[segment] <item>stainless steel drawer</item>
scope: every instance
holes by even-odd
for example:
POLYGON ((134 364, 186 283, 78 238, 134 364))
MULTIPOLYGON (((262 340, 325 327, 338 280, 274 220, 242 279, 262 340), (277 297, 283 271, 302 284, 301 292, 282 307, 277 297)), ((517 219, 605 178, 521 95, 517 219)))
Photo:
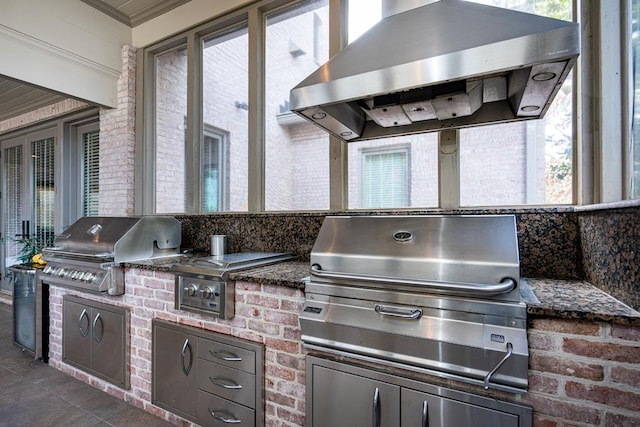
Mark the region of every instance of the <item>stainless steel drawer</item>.
POLYGON ((198 390, 197 402, 198 414, 198 420, 201 425, 207 427, 216 427, 234 425, 240 425, 244 427, 255 427, 255 411, 251 409, 200 390, 198 390))
POLYGON ((255 394, 256 380, 254 375, 241 371, 229 368, 225 366, 200 359, 198 369, 198 388, 249 407, 255 408, 255 394))
POLYGON ((199 348, 198 357, 207 360, 252 374, 256 374, 256 356, 254 352, 249 350, 201 338, 199 342, 199 348))

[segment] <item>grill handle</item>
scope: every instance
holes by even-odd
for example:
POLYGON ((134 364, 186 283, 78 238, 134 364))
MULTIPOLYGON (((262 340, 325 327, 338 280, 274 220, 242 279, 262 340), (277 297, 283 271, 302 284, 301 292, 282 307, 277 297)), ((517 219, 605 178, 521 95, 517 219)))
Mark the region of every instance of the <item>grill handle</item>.
POLYGON ((512 356, 513 352, 513 346, 511 342, 507 342, 506 345, 507 351, 505 355, 497 365, 485 376, 484 383, 484 388, 489 389, 491 383, 490 382, 491 378, 506 361, 512 356))
POLYGON ((398 317, 404 319, 415 320, 420 318, 423 313, 422 309, 418 308, 409 308, 388 306, 380 304, 375 304, 374 309, 376 313, 387 316, 398 317))
POLYGON ((482 296, 503 294, 513 290, 516 286, 516 282, 512 279, 506 278, 497 284, 484 284, 430 281, 406 279, 367 275, 355 275, 322 270, 319 264, 312 264, 311 269, 312 275, 323 278, 372 282, 378 283, 423 286, 434 292, 451 294, 458 293, 466 295, 477 295, 482 296))

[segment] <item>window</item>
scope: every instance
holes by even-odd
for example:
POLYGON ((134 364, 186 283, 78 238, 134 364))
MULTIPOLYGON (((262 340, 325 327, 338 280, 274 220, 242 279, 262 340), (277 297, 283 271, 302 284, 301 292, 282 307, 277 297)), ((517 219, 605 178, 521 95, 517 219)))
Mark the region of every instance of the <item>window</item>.
POLYGON ((380 150, 375 149, 363 150, 361 154, 361 181, 362 190, 360 196, 360 208, 387 208, 406 207, 410 206, 409 187, 409 147, 395 149, 391 148, 380 150))
MULTIPOLYGON (((465 129, 460 131, 460 202, 462 206, 480 206, 546 204, 571 204, 573 200, 573 167, 572 163, 573 141, 572 72, 567 78, 543 119, 465 129)), ((520 0, 516 1, 502 0, 475 0, 479 3, 509 8, 565 20, 572 20, 572 0, 520 0)))
POLYGON ((227 134, 221 131, 210 128, 206 126, 203 141, 201 164, 202 175, 201 179, 203 188, 202 195, 202 203, 201 210, 204 212, 213 212, 225 210, 229 196, 228 186, 225 178, 227 175, 225 171, 227 167, 225 163, 227 157, 225 153, 227 134))
POLYGON ((320 65, 328 59, 328 0, 309 0, 292 7, 266 15, 265 102, 265 210, 312 210, 329 208, 329 137, 324 131, 298 117, 289 110, 289 91, 320 65))
POLYGON ((91 131, 82 134, 82 180, 83 186, 82 197, 82 216, 95 216, 99 215, 99 150, 100 146, 99 131, 91 131))
MULTIPOLYGON (((581 94, 575 94, 576 79, 569 75, 543 120, 475 127, 456 131, 457 164, 450 164, 439 151, 438 132, 343 144, 290 112, 289 91, 334 53, 347 23, 350 42, 376 22, 393 0, 346 0, 350 16, 330 22, 329 17, 338 17, 344 2, 324 0, 257 0, 144 49, 144 77, 153 81, 140 82, 140 87, 153 88, 154 94, 145 93, 143 152, 155 153, 144 158, 143 184, 137 190, 154 187, 143 203, 141 213, 220 211, 335 210, 361 209, 373 202, 363 199, 364 191, 375 191, 365 179, 363 153, 408 147, 406 198, 396 207, 431 208, 440 206, 439 198, 461 207, 587 203, 605 201, 606 185, 620 173, 613 155, 607 164, 598 157, 609 152, 617 139, 595 134, 621 125, 612 121, 596 122, 604 93, 595 93, 597 84, 581 84, 581 94), (582 149, 576 151, 579 136, 585 139, 582 149), (207 126, 225 132, 208 134, 207 126), (577 105, 585 105, 578 122, 577 105), (450 180, 439 180, 438 175, 459 178, 450 180)), ((476 0, 479 2, 567 20, 577 17, 619 19, 610 3, 577 2, 573 0, 476 0), (581 5, 577 14, 573 5, 581 5)), ((633 119, 634 145, 628 152, 633 193, 640 198, 640 114, 633 119)), ((616 74, 602 71, 603 59, 596 50, 580 57, 583 82, 591 82, 594 76, 616 74)), ((632 52, 638 50, 638 0, 632 0, 632 52)), ((593 25, 584 24, 583 34, 603 40, 593 25)), ((377 200, 390 198, 382 191, 377 200)))
MULTIPOLYGON (((200 163, 200 182, 192 183, 200 192, 201 205, 200 210, 204 212, 223 211, 247 211, 249 125, 248 120, 248 31, 247 25, 240 25, 206 38, 202 42, 202 115, 203 119, 201 152, 195 151, 196 163, 198 158, 202 159, 200 163), (228 164, 223 163, 228 159, 228 164)), ((195 137, 200 138, 200 131, 195 137)))
POLYGON ((165 52, 155 57, 155 212, 162 213, 186 212, 186 174, 187 168, 185 155, 187 148, 185 133, 185 117, 187 113, 187 62, 186 49, 183 45, 165 52))

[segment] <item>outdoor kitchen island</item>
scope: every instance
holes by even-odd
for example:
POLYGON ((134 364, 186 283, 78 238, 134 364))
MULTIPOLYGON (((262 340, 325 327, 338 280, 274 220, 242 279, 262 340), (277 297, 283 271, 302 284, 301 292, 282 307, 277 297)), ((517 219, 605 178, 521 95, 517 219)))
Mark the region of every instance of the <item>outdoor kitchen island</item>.
MULTIPOLYGON (((146 263, 125 264, 125 294, 118 297, 100 297, 52 286, 50 297, 51 313, 50 365, 178 425, 190 425, 181 418, 151 403, 152 355, 152 319, 158 319, 244 339, 264 345, 265 426, 305 426, 306 351, 302 348, 298 315, 304 304, 304 278, 309 275, 309 262, 289 262, 235 273, 231 278, 236 280, 236 315, 231 321, 219 320, 211 316, 174 309, 174 276, 161 259, 146 263), (62 296, 68 293, 130 310, 130 390, 124 390, 61 362, 61 322, 62 296)), ((529 391, 528 395, 511 395, 507 393, 431 377, 428 380, 482 395, 532 404, 534 413, 534 425, 549 421, 596 425, 620 425, 638 423, 639 398, 638 385, 640 334, 640 314, 587 283, 582 282, 522 279, 527 286, 523 295, 528 305, 528 335, 530 352, 529 391)))

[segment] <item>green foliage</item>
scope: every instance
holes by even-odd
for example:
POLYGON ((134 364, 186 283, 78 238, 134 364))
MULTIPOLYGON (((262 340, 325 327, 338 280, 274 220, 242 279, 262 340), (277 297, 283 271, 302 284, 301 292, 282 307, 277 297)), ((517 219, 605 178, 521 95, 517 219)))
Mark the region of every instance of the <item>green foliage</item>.
POLYGON ((35 254, 39 253, 41 249, 41 245, 39 245, 37 240, 34 236, 30 238, 15 239, 15 242, 20 245, 21 245, 20 250, 18 253, 17 260, 21 263, 30 263, 32 258, 35 254))

